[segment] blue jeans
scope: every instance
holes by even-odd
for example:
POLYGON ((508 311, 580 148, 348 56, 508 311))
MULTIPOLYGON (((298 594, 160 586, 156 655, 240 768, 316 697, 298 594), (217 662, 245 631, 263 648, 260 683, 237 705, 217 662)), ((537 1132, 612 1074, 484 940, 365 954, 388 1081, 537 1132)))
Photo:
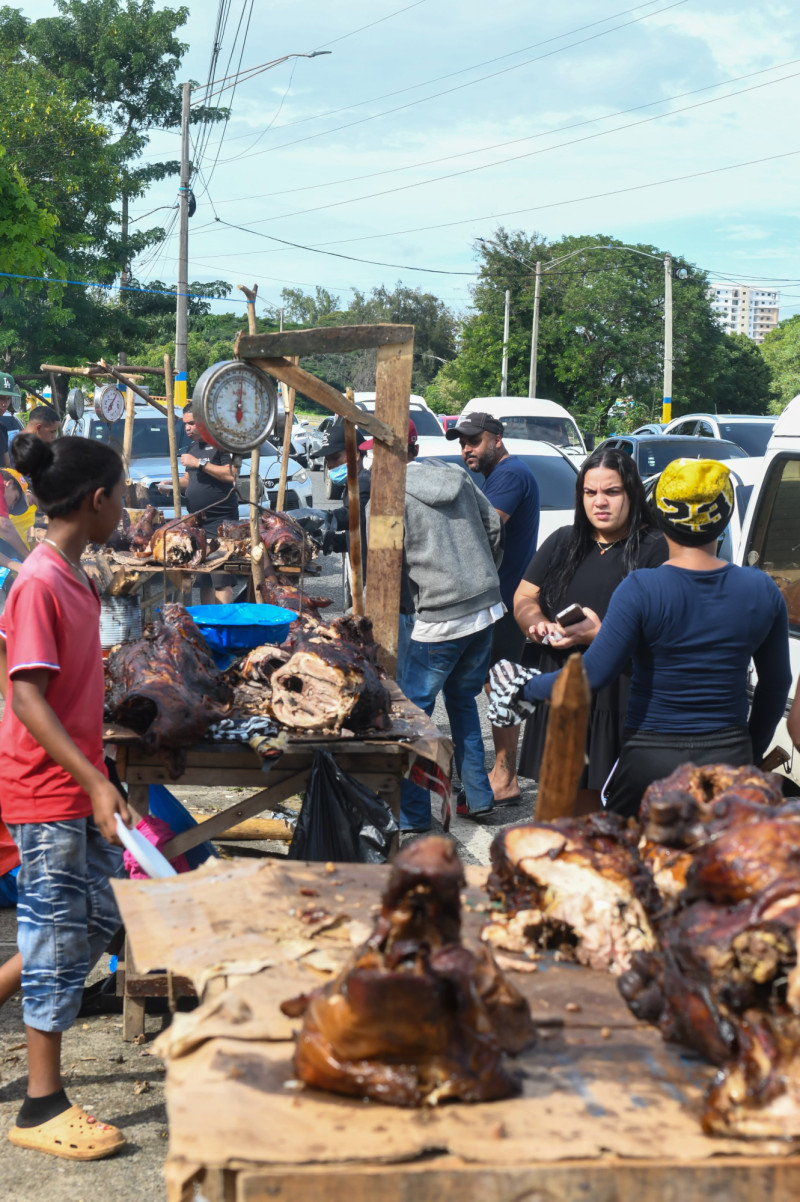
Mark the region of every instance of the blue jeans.
POLYGON ((80 1007, 86 977, 121 924, 109 877, 125 877, 121 849, 106 842, 91 818, 9 825, 9 831, 20 853, 21 865, 17 880, 18 947, 22 955, 23 1018, 26 1025, 43 1032, 62 1032, 71 1026, 80 1007))
POLYGON ((397 656, 395 680, 399 688, 404 692, 403 682, 410 643, 415 621, 415 614, 401 614, 399 616, 397 656))
MULTIPOLYGON (((442 691, 453 739, 455 764, 464 789, 469 810, 474 813, 490 810, 493 805, 493 795, 485 767, 484 747, 476 700, 482 689, 488 671, 492 640, 492 625, 481 631, 457 639, 436 643, 410 641, 403 671, 403 690, 407 697, 427 714, 432 715, 437 695, 442 691)), ((402 783, 400 829, 428 829, 431 824, 430 793, 404 779, 402 783)))

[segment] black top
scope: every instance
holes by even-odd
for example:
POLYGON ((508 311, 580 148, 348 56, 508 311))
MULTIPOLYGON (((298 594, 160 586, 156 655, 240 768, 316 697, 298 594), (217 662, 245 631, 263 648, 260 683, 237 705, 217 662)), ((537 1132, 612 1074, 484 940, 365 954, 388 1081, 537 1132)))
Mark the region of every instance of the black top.
MULTIPOLYGON (((621 541, 602 554, 594 541, 588 554, 580 564, 558 603, 556 613, 574 603, 589 606, 602 620, 605 616, 613 593, 624 577, 623 550, 625 542, 621 541)), ((572 530, 570 526, 560 528, 548 537, 540 547, 529 564, 524 576, 525 580, 541 588, 552 563, 557 563, 565 552, 572 530)), ((659 531, 649 528, 641 533, 637 568, 653 568, 665 562, 669 554, 665 538, 659 531)), ((584 646, 559 651, 555 648, 548 648, 549 654, 564 660, 576 650, 585 651, 584 646)), ((554 614, 545 614, 550 621, 556 620, 554 614)))
POLYGON ((0 466, 3 466, 3 461, 9 450, 8 436, 8 432, 4 425, 0 422, 0 466))
MULTIPOLYGON (((239 515, 239 500, 234 484, 217 479, 202 469, 196 468, 185 468, 188 479, 186 491, 186 504, 189 512, 194 513, 211 505, 200 517, 200 522, 207 533, 216 535, 218 525, 225 520, 237 520, 239 515)), ((196 439, 184 452, 198 458, 207 458, 209 463, 222 466, 232 463, 232 455, 196 439)))

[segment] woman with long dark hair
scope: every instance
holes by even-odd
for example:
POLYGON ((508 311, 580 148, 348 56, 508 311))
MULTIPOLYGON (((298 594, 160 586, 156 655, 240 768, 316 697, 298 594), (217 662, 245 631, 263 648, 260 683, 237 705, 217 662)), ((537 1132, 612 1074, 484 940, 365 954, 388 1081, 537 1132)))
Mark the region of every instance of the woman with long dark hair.
MULTIPOLYGON (((573 526, 562 527, 546 539, 532 560, 514 597, 514 615, 523 632, 542 647, 539 666, 544 673, 560 670, 573 650, 585 651, 596 636, 615 588, 634 569, 658 566, 669 557, 665 537, 653 527, 642 483, 632 458, 616 448, 600 448, 586 458, 576 481, 576 504, 573 526), (573 604, 581 607, 586 617, 565 627, 556 617, 573 604)), ((593 696, 587 743, 588 765, 581 779, 577 813, 599 808, 601 789, 620 753, 630 680, 627 670, 616 680, 593 696)), ((546 707, 540 707, 526 722, 518 774, 538 780, 547 722, 546 707)))

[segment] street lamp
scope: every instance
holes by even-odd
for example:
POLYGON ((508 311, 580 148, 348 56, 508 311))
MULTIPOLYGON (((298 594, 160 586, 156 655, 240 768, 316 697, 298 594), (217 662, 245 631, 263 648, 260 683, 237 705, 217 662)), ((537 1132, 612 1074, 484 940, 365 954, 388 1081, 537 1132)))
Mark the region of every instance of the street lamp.
MULTIPOLYGON (((481 243, 493 245, 525 266, 535 270, 535 281, 528 397, 532 398, 536 396, 539 318, 542 271, 547 271, 584 251, 595 250, 626 250, 661 262, 661 256, 642 251, 635 247, 598 244, 581 247, 554 260, 549 260, 543 268, 541 259, 531 264, 507 248, 492 240, 478 238, 481 243)), ((662 422, 668 422, 671 418, 673 353, 672 257, 667 251, 663 257, 665 280, 664 352, 662 406, 662 422)))

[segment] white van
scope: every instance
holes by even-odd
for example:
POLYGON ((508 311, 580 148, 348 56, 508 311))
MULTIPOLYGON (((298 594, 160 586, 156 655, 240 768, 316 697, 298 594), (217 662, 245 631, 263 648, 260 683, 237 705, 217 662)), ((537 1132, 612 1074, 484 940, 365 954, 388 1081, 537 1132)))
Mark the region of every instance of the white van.
POLYGON ((473 397, 461 413, 484 412, 499 419, 504 424, 504 439, 516 438, 548 442, 559 447, 566 453, 582 461, 587 452, 583 437, 574 419, 564 407, 552 401, 540 398, 500 397, 473 397))
MULTIPOLYGON (((776 423, 764 457, 762 470, 754 486, 743 524, 741 540, 734 560, 739 564, 760 567, 774 579, 786 601, 789 613, 790 651, 793 681, 791 702, 800 672, 800 394, 788 405, 776 423)), ((773 746, 779 746, 792 754, 785 772, 800 788, 800 752, 794 750, 783 720, 777 730, 773 746)))

